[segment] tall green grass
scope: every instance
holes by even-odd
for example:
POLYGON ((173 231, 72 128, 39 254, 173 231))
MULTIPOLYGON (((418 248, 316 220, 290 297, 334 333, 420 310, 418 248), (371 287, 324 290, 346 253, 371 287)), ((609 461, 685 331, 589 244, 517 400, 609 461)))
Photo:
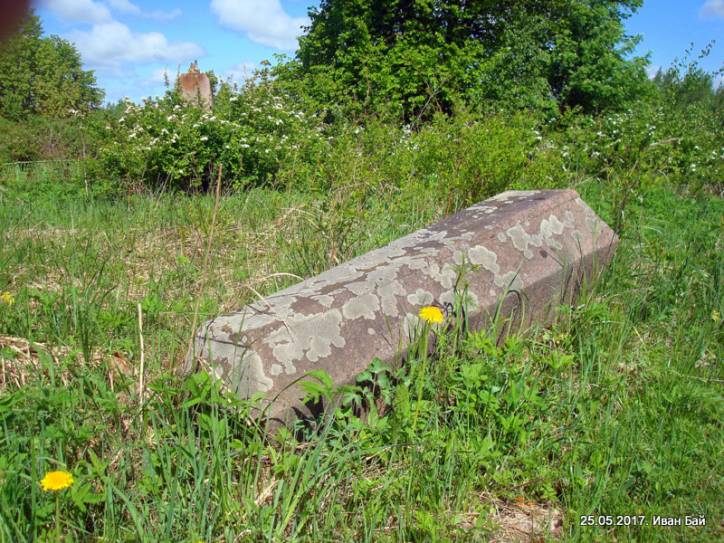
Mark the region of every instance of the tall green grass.
MULTIPOLYGON (((307 182, 282 190, 262 189, 225 195, 218 210, 210 267, 202 265, 214 204, 211 196, 164 193, 125 193, 93 181, 88 187, 80 174, 47 167, 4 172, 0 186, 0 292, 9 292, 15 303, 0 305, 0 336, 39 342, 30 360, 8 344, 0 349, 4 369, 0 401, 0 541, 53 541, 58 520, 63 541, 486 541, 499 532, 497 510, 524 502, 562 511, 564 540, 711 541, 721 537, 722 415, 722 200, 709 192, 674 183, 654 169, 629 171, 630 177, 594 178, 584 171, 549 180, 545 162, 521 165, 511 156, 492 158, 477 171, 445 172, 455 156, 440 131, 414 135, 424 153, 384 157, 383 133, 344 146, 314 171, 316 191, 307 182), (415 229, 477 198, 527 182, 538 187, 572 184, 605 220, 618 226, 623 241, 604 279, 570 308, 562 307, 555 325, 497 345, 487 332, 441 334, 433 356, 413 355, 403 369, 393 370, 374 362, 357 387, 341 391, 347 400, 314 429, 267 438, 249 416, 252 404, 227 397, 204 373, 186 379, 175 374, 188 342, 195 303, 200 296, 200 318, 211 317, 296 281, 278 272, 308 276, 415 229), (580 527, 580 515, 706 516, 704 528, 580 527), (44 493, 37 482, 51 469, 71 470, 77 482, 57 497, 44 493), (148 390, 142 407, 138 396, 139 360, 137 305, 141 304, 148 390), (352 403, 367 402, 367 415, 359 419, 352 403)), ((321 374, 308 389, 322 396, 334 393, 321 374)), ((487 155, 491 149, 481 140, 464 152, 487 155)), ((486 127, 493 142, 503 127, 486 127)))

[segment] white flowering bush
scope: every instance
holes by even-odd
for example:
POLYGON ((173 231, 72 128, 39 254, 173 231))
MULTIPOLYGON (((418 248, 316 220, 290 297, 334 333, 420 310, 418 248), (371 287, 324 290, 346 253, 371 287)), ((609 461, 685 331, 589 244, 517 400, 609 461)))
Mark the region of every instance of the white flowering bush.
POLYGON ((222 166, 225 186, 240 189, 257 185, 290 186, 326 191, 335 185, 339 172, 346 172, 345 184, 373 178, 384 170, 389 183, 400 184, 411 174, 414 183, 423 186, 438 180, 452 202, 468 201, 510 186, 536 187, 571 186, 584 179, 600 179, 627 193, 641 182, 666 177, 683 184, 693 182, 719 192, 724 184, 724 149, 720 140, 722 111, 700 102, 677 107, 662 97, 642 99, 624 110, 597 116, 582 115, 577 111, 562 112, 557 117, 531 114, 482 114, 462 109, 452 116, 435 116, 427 124, 399 126, 383 118, 379 124, 371 118, 340 118, 331 127, 320 120, 327 110, 314 106, 300 89, 271 77, 266 69, 239 90, 223 84, 210 112, 182 104, 174 93, 136 105, 126 101, 105 128, 106 136, 97 154, 103 175, 135 184, 186 190, 213 186, 218 165, 222 166), (358 155, 369 162, 363 176, 356 167, 347 172, 346 165, 354 165, 358 155))
POLYGON ((626 110, 596 117, 578 115, 573 113, 558 120, 539 143, 539 148, 548 151, 549 160, 555 161, 562 174, 572 175, 574 179, 592 178, 615 180, 631 175, 642 176, 652 179, 665 177, 681 184, 693 184, 719 191, 724 180, 724 147, 720 136, 721 114, 698 103, 677 109, 658 101, 641 101, 626 110))
POLYGON ((239 91, 224 87, 215 102, 213 110, 208 112, 196 107, 183 104, 173 92, 161 98, 145 100, 141 106, 125 101, 120 116, 105 127, 108 137, 99 154, 99 164, 105 173, 132 183, 182 189, 207 188, 213 184, 218 166, 222 166, 224 184, 236 188, 275 183, 280 166, 291 161, 312 160, 323 148, 322 126, 315 116, 307 114, 295 105, 290 97, 277 92, 269 80, 264 78, 247 84, 239 91))

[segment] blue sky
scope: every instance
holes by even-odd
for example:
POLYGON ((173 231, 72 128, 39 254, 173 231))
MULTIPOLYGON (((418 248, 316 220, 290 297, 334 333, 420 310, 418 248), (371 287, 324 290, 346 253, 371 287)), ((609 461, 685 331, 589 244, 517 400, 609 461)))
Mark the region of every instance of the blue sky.
MULTIPOLYGON (((173 79, 180 68, 183 72, 192 60, 198 59, 201 70, 212 69, 223 78, 240 81, 265 59, 271 59, 275 53, 293 54, 301 26, 307 23, 307 6, 319 3, 312 0, 37 0, 35 4, 46 33, 59 35, 76 43, 86 67, 95 70, 99 84, 105 89, 108 100, 115 101, 126 95, 134 100, 163 92, 164 71, 173 79)), ((629 34, 640 34, 644 37, 638 48, 638 54, 651 53, 651 71, 668 66, 693 43, 695 55, 712 39, 717 42, 710 56, 701 63, 710 72, 721 67, 724 56, 724 0, 645 0, 643 8, 626 23, 629 34)))

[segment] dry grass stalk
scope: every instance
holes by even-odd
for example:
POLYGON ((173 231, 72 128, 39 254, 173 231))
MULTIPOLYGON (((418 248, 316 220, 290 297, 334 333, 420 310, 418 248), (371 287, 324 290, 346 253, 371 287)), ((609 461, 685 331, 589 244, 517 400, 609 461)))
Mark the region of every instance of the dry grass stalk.
POLYGON ((215 202, 212 214, 212 218, 203 265, 200 285, 197 293, 187 351, 187 356, 192 358, 194 349, 194 338, 198 321, 201 297, 203 293, 207 278, 212 244, 214 237, 218 212, 220 204, 222 170, 222 166, 219 164, 216 187, 215 202))
MULTIPOLYGON (((66 346, 50 347, 43 343, 30 341, 24 338, 12 336, 0 335, 0 390, 4 390, 10 386, 19 388, 38 378, 48 377, 49 369, 40 359, 42 353, 46 353, 53 365, 55 374, 66 387, 69 383, 72 376, 68 368, 70 364, 63 364, 60 360, 73 355, 76 364, 87 364, 81 352, 66 346)), ((101 352, 97 351, 93 353, 89 362, 92 367, 99 367, 108 361, 108 375, 109 383, 114 383, 115 376, 132 377, 132 371, 119 353, 114 353, 109 356, 101 352)))
POLYGON ((543 504, 530 503, 523 500, 519 500, 514 503, 499 503, 495 505, 497 510, 492 519, 496 527, 491 543, 525 543, 541 541, 547 541, 560 538, 562 534, 563 513, 557 509, 543 504))
POLYGON ((140 303, 137 304, 138 320, 139 343, 140 353, 139 385, 138 387, 139 403, 141 409, 143 408, 144 400, 144 391, 145 355, 143 332, 143 325, 142 308, 140 303))

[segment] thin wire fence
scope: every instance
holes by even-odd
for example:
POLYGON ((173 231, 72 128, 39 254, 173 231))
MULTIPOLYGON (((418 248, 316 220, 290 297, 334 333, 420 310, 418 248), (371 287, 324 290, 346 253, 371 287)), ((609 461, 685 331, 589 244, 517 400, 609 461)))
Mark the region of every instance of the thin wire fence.
POLYGON ((58 163, 81 162, 87 159, 78 158, 80 159, 50 159, 46 160, 24 161, 16 161, 12 162, 0 163, 0 167, 19 165, 29 165, 49 163, 58 163))

